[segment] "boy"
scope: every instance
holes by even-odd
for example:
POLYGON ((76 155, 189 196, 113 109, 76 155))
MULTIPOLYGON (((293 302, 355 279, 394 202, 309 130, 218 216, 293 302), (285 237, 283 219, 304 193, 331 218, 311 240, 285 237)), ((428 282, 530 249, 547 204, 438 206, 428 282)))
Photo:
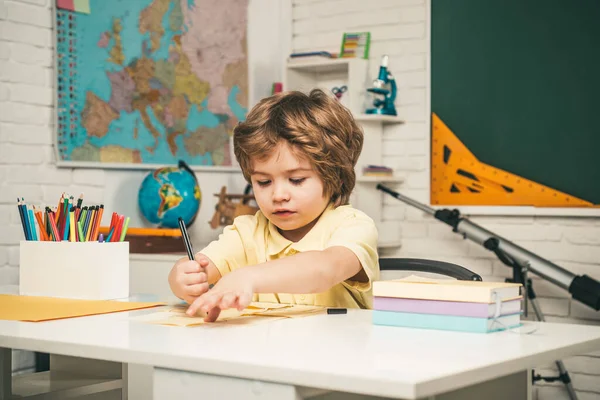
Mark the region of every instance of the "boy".
POLYGON ((236 218, 231 226, 226 226, 221 236, 195 255, 195 262, 182 257, 174 266, 169 275, 169 284, 174 294, 190 304, 187 313, 192 316, 199 310, 208 313, 205 321, 216 321, 221 309, 232 308, 243 309, 252 301, 275 302, 353 308, 372 308, 371 282, 378 277, 377 231, 372 219, 347 204, 355 183, 354 168, 362 148, 363 134, 347 109, 320 90, 312 90, 309 95, 298 92, 281 93, 262 100, 251 110, 246 121, 234 128, 234 151, 245 178, 252 186, 259 210, 254 216, 245 215, 236 218), (215 284, 209 292, 209 284, 215 284))

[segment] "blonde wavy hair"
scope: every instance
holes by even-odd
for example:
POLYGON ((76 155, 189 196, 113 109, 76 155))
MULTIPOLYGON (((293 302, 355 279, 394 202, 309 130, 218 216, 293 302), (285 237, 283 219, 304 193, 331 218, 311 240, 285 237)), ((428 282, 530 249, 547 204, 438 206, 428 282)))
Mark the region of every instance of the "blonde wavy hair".
POLYGON ((326 94, 321 89, 314 89, 308 95, 298 91, 293 91, 276 94, 260 101, 249 113, 246 120, 238 124, 234 130, 234 152, 245 178, 250 183, 254 160, 262 160, 268 157, 281 140, 287 141, 298 154, 308 159, 324 183, 324 195, 329 197, 331 202, 336 206, 348 204, 349 197, 355 185, 356 178, 354 169, 363 146, 363 133, 348 109, 341 105, 338 100, 326 94))

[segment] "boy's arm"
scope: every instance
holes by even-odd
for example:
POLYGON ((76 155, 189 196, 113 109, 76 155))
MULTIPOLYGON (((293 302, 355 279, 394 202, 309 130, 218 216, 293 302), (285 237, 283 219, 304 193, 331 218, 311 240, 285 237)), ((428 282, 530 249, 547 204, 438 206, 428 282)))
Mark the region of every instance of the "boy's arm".
POLYGON ((372 220, 362 212, 354 211, 339 224, 329 239, 324 250, 307 251, 260 264, 235 269, 232 273, 224 274, 214 287, 194 301, 187 311, 188 315, 194 315, 199 309, 208 313, 207 321, 215 321, 221 309, 234 307, 241 310, 249 304, 254 293, 289 293, 294 294, 321 293, 340 283, 352 291, 358 293, 368 291, 371 286, 370 281, 378 278, 377 230, 372 220))
POLYGON ((368 278, 357 256, 348 248, 340 246, 334 246, 321 251, 310 251, 299 253, 295 255, 240 269, 240 273, 244 275, 252 284, 255 293, 268 293, 279 292, 295 294, 322 293, 341 282, 351 279, 361 282, 368 282, 368 278))
POLYGON ((359 282, 368 282, 368 278, 357 256, 348 248, 341 246, 334 246, 321 251, 309 251, 256 265, 240 268, 222 277, 213 289, 195 300, 187 310, 187 315, 195 315, 200 310, 208 313, 207 322, 216 320, 221 309, 232 307, 243 309, 250 303, 253 293, 265 293, 282 292, 294 294, 307 293, 321 293, 335 285, 351 278, 359 282))

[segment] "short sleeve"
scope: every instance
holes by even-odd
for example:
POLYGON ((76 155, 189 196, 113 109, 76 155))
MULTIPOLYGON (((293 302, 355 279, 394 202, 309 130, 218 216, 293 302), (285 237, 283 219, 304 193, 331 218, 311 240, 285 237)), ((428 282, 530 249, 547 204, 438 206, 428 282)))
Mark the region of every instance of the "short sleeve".
POLYGON ((247 265, 247 257, 241 236, 239 231, 235 224, 224 227, 223 234, 220 234, 218 239, 212 242, 200 252, 209 258, 215 265, 221 274, 223 276, 236 269, 247 265))
POLYGON ((378 233, 375 225, 372 219, 362 213, 354 212, 345 217, 340 224, 336 227, 327 243, 326 248, 330 247, 339 246, 345 247, 352 251, 358 258, 369 280, 368 282, 359 282, 348 280, 342 283, 346 287, 352 291, 363 292, 369 291, 373 280, 379 279, 379 265, 377 249, 378 233))

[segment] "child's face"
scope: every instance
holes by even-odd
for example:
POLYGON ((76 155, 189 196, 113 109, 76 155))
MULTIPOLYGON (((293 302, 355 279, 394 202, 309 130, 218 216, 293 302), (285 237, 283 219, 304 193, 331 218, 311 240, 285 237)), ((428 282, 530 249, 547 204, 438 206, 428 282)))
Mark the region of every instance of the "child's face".
POLYGON ((261 160, 254 160, 251 180, 254 193, 257 203, 263 213, 280 231, 283 236, 292 241, 298 241, 312 228, 320 215, 328 205, 329 201, 324 195, 322 180, 308 160, 298 157, 287 142, 282 140, 267 159, 261 160))

